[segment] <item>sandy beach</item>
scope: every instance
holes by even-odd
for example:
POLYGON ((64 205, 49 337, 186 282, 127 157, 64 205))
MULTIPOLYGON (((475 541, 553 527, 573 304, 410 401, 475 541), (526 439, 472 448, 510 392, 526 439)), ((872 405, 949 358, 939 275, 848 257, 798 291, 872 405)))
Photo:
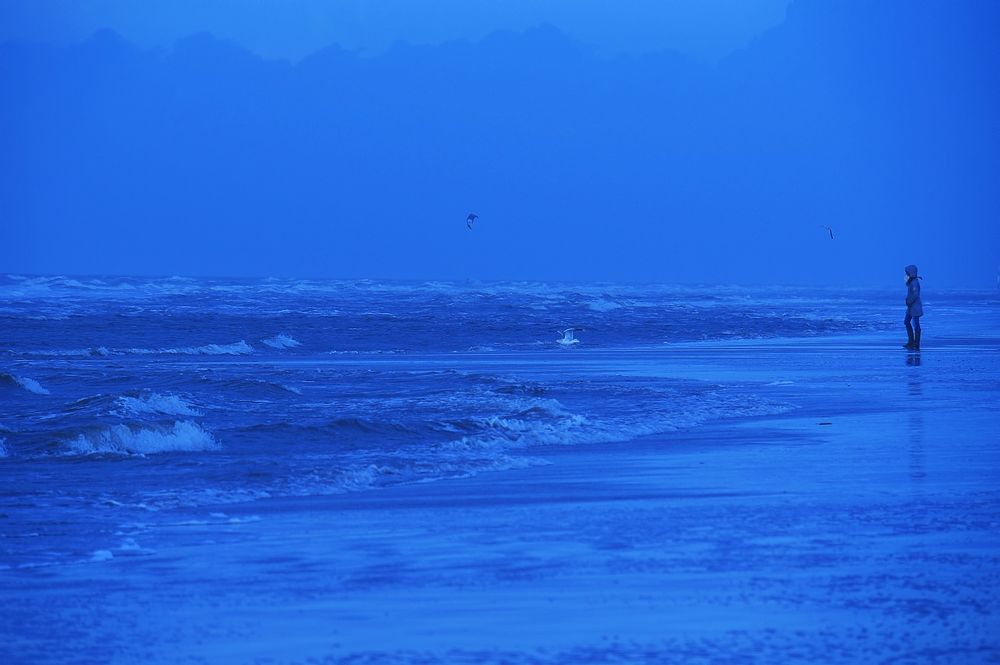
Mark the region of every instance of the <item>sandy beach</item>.
POLYGON ((4 631, 3 662, 141 663, 623 662, 986 663, 1000 660, 1000 537, 999 438, 1000 348, 995 340, 941 340, 917 357, 892 348, 888 337, 862 336, 810 340, 677 345, 621 365, 622 374, 651 372, 707 380, 720 371, 765 385, 769 396, 793 407, 782 415, 724 421, 686 431, 615 444, 534 447, 531 467, 334 496, 273 499, 224 507, 200 517, 159 515, 158 529, 133 552, 117 552, 109 561, 3 573, 4 631))

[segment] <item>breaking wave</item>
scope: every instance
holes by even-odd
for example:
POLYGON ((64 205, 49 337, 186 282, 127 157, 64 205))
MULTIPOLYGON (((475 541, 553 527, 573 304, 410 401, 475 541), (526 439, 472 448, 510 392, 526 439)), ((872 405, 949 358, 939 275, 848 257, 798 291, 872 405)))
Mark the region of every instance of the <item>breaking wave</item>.
POLYGON ((574 413, 556 399, 534 399, 517 401, 518 408, 502 414, 464 419, 451 423, 451 431, 462 436, 438 444, 436 449, 447 452, 497 450, 535 446, 613 443, 690 428, 715 420, 780 414, 791 409, 790 405, 764 399, 751 394, 718 390, 701 394, 675 397, 671 408, 660 411, 638 411, 599 415, 574 413))
POLYGON ((158 349, 147 349, 135 348, 127 350, 127 353, 144 355, 149 354, 201 355, 244 355, 254 353, 254 348, 243 340, 225 345, 211 344, 194 347, 162 348, 158 349))
POLYGON ((135 396, 123 396, 118 399, 118 403, 122 410, 133 415, 155 414, 164 415, 191 416, 201 415, 192 405, 179 396, 173 395, 163 395, 155 393, 145 395, 135 396))
POLYGON ((118 348, 110 349, 104 346, 74 349, 59 349, 33 350, 17 352, 19 355, 37 357, 75 357, 79 358, 94 357, 104 357, 130 355, 242 355, 254 353, 254 348, 243 340, 229 344, 210 344, 199 346, 160 348, 118 348))
POLYGON ((269 338, 260 341, 267 346, 276 349, 285 349, 297 347, 301 345, 300 343, 292 337, 284 334, 279 334, 269 338))
POLYGON ((126 425, 115 425, 91 434, 81 434, 75 439, 65 442, 72 453, 85 455, 94 454, 126 454, 143 455, 169 452, 218 450, 220 446, 210 433, 203 429, 196 423, 189 421, 175 421, 171 427, 163 428, 137 428, 126 425))
POLYGON ((605 299, 597 299, 599 300, 592 301, 588 303, 588 308, 597 312, 606 312, 618 309, 622 307, 619 303, 605 299))
POLYGON ((113 354, 110 350, 105 347, 97 347, 78 349, 60 349, 32 350, 20 352, 19 355, 35 357, 106 357, 113 354))
POLYGON ((51 392, 39 384, 36 380, 26 377, 20 377, 5 373, 0 375, 0 382, 13 386, 17 386, 37 395, 49 395, 51 392))

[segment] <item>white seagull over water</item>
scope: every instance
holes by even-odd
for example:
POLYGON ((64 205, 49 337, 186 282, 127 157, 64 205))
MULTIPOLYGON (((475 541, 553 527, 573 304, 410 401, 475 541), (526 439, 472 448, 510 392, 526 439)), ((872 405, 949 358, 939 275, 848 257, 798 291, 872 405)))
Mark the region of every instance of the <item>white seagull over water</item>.
POLYGON ((576 339, 574 335, 575 332, 583 331, 583 328, 568 328, 559 332, 564 336, 556 342, 565 346, 570 346, 579 343, 580 340, 576 339))

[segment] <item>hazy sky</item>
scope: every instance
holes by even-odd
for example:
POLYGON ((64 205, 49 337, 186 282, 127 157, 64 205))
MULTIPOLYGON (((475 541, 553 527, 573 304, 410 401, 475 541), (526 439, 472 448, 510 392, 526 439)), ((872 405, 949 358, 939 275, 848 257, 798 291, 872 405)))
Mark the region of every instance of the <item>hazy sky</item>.
POLYGON ((21 273, 516 279, 871 285, 901 284, 903 266, 915 262, 935 285, 993 286, 1000 257, 1000 60, 995 33, 1000 7, 997 0, 841 0, 657 2, 390 0, 320 3, 315 0, 79 0, 0 2, 0 271, 21 273), (606 57, 626 47, 642 49, 642 56, 606 57), (474 233, 464 226, 469 210, 481 215, 474 233), (383 48, 399 38, 426 45, 383 48), (254 53, 292 57, 295 62, 260 59, 254 53), (368 56, 324 45, 367 48, 368 56))
POLYGON ((748 43, 755 35, 781 22, 789 0, 436 0, 430 1, 402 0, 0 0, 0 41, 25 40, 64 44, 83 40, 99 28, 111 28, 142 46, 169 46, 178 38, 203 30, 238 43, 264 56, 297 59, 332 43, 374 54, 399 39, 415 43, 435 43, 456 39, 478 39, 497 29, 523 29, 547 22, 610 53, 673 49, 705 60, 715 60, 748 43))

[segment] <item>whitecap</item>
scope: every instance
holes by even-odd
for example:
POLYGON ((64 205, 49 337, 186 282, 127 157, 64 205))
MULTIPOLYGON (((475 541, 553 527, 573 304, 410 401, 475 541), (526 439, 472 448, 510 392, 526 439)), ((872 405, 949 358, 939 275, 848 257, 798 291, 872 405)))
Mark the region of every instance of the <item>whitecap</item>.
POLYGON ((232 517, 228 518, 227 523, 232 524, 241 524, 252 523, 261 521, 260 516, 256 515, 250 515, 246 517, 232 517))
POLYGON ((231 517, 223 513, 209 513, 209 517, 219 520, 223 520, 227 524, 249 524, 260 521, 260 515, 248 515, 245 517, 231 517))
POLYGON ((118 399, 118 403, 123 410, 133 415, 148 414, 156 414, 186 416, 192 416, 201 415, 192 405, 177 395, 162 395, 155 392, 147 395, 135 396, 123 396, 118 399))
POLYGON ((121 543, 117 549, 123 556, 138 556, 154 554, 155 551, 141 546, 132 538, 125 538, 121 543))
POLYGON ((599 300, 592 301, 588 303, 588 308, 594 311, 601 312, 606 312, 618 309, 622 307, 619 303, 605 299, 597 299, 599 300))
POLYGON ((127 353, 141 355, 164 354, 187 355, 242 355, 249 354, 254 352, 254 348, 243 340, 234 343, 223 345, 215 344, 211 344, 195 347, 185 347, 171 348, 149 349, 137 348, 129 349, 127 353))
POLYGON ((23 351, 21 355, 36 357, 56 357, 85 356, 89 355, 89 349, 53 349, 49 350, 23 351))
POLYGON ((91 434, 80 434, 76 439, 65 442, 73 453, 86 455, 102 453, 119 454, 136 454, 141 455, 168 452, 217 450, 220 446, 210 433, 203 429, 196 423, 189 421, 175 421, 172 427, 164 428, 134 428, 123 424, 115 425, 91 434))
POLYGON ((40 395, 47 395, 51 392, 39 384, 36 380, 26 377, 20 377, 9 374, 0 374, 0 381, 12 385, 16 385, 32 393, 40 395))
POLYGON ((301 345, 297 340, 290 336, 282 333, 266 339, 261 340, 263 344, 275 349, 285 349, 297 347, 301 345))

